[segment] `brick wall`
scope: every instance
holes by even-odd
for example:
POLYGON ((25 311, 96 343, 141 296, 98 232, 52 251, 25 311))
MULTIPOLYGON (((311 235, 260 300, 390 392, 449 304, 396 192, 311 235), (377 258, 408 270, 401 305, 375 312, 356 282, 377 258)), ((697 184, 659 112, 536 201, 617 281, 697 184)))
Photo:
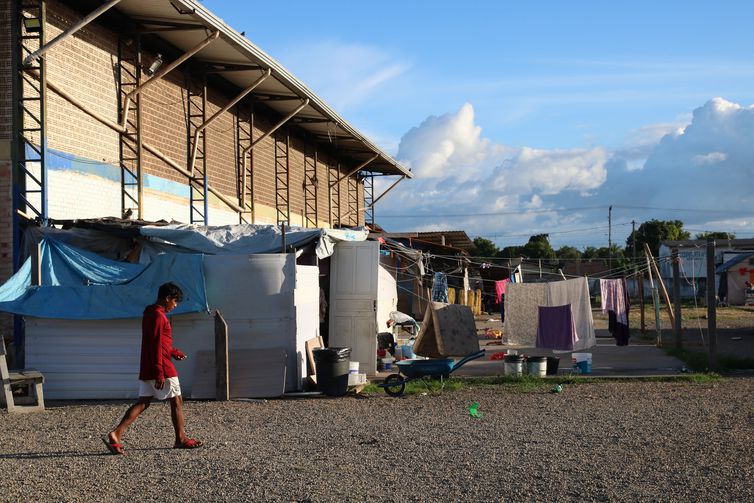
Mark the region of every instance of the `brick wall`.
MULTIPOLYGON (((11 68, 12 64, 11 51, 11 32, 10 28, 11 24, 10 0, 0 0, 0 39, 0 142, 10 139, 11 132, 12 112, 12 81, 11 68)), ((7 158, 7 152, 0 159, 7 158)))
MULTIPOLYGON (((84 103, 90 108, 114 122, 118 121, 117 71, 118 34, 95 21, 47 54, 47 79, 84 103)), ((49 90, 47 101, 47 135, 49 148, 58 151, 49 155, 64 158, 72 156, 112 165, 117 177, 119 152, 119 135, 85 114, 49 90)), ((187 117, 187 95, 183 70, 178 69, 142 93, 142 138, 182 166, 188 167, 187 117)), ((50 209, 52 218, 64 218, 119 214, 121 193, 111 187, 112 180, 93 180, 91 176, 73 172, 66 180, 61 172, 54 175, 55 186, 50 188, 50 209), (108 189, 97 189, 99 183, 108 189)), ((237 200, 238 171, 236 155, 236 136, 234 112, 224 112, 206 131, 208 179, 215 188, 232 200, 237 200)), ((254 150, 255 198, 259 222, 275 222, 275 151, 273 137, 267 137, 254 150)), ((291 223, 302 224, 304 209, 304 154, 307 140, 292 129, 289 154, 291 223)), ((0 30, 0 140, 10 138, 11 84, 9 30, 0 30)), ((81 14, 61 0, 48 0, 47 40, 51 39, 80 19, 81 14)), ((323 226, 328 224, 328 165, 338 162, 331 155, 319 153, 318 173, 319 185, 318 194, 319 220, 323 226)), ((144 208, 148 218, 175 218, 187 222, 189 214, 188 201, 165 193, 164 199, 177 206, 163 206, 168 214, 160 215, 160 202, 144 208), (182 200, 186 204, 182 211, 176 211, 182 200)), ((148 152, 143 152, 144 174, 187 185, 184 177, 148 152)), ((210 116, 232 99, 211 87, 208 91, 206 117, 210 116)), ((211 198, 210 221, 237 221, 237 217, 215 198, 211 198)), ((254 117, 254 139, 269 130, 278 119, 257 110, 254 117)), ((0 0, 0 21, 4 27, 9 23, 10 0, 0 0)), ((143 49, 143 59, 146 65, 154 59, 155 54, 143 49)), ((9 195, 2 198, 0 205, 10 202, 9 195)), ((275 135, 288 134, 282 127, 275 135)), ((344 196, 342 205, 345 209, 348 201, 344 196)))

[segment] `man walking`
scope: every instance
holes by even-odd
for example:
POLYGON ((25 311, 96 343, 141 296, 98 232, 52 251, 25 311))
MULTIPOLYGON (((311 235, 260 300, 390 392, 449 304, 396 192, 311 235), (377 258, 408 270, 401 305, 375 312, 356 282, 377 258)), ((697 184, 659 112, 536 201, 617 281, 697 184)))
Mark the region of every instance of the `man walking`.
POLYGON ((175 448, 191 449, 201 447, 202 442, 189 438, 185 433, 181 391, 177 373, 171 359, 182 360, 187 356, 172 346, 172 329, 166 314, 174 309, 182 299, 182 290, 174 283, 167 283, 160 286, 156 303, 147 307, 144 312, 142 322, 141 360, 139 377, 140 383, 138 401, 127 410, 119 425, 102 439, 112 454, 124 454, 121 439, 125 431, 150 404, 153 398, 160 400, 170 400, 172 422, 175 432, 175 448))

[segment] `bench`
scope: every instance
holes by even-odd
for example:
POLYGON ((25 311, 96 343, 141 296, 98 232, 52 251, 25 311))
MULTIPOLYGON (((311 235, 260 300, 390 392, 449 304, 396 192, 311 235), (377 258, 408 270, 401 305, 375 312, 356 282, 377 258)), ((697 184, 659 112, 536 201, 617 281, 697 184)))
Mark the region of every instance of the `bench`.
POLYGON ((5 344, 1 335, 0 338, 0 378, 2 381, 3 392, 0 396, 4 401, 7 407, 8 413, 19 413, 44 411, 43 385, 44 377, 40 372, 32 369, 28 369, 9 371, 7 364, 5 344), (22 398, 14 399, 12 391, 12 385, 24 385, 28 387, 31 400, 31 405, 19 405, 25 400, 22 398))

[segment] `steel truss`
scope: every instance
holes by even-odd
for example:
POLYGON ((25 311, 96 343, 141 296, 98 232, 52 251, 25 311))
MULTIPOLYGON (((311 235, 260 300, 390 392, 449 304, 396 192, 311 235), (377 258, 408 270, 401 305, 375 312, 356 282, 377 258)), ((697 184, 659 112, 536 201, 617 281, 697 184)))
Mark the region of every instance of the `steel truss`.
POLYGON ((356 176, 352 176, 347 179, 347 198, 348 222, 350 223, 352 219, 350 215, 354 213, 355 221, 354 225, 359 225, 358 204, 358 179, 356 176))
POLYGON ((374 200, 374 176, 371 172, 363 173, 364 189, 364 211, 365 225, 373 226, 375 221, 374 216, 374 208, 373 204, 374 200))
MULTIPOLYGON (((127 119, 125 128, 119 135, 119 160, 121 176, 121 211, 124 218, 134 215, 137 219, 143 219, 142 148, 141 121, 141 97, 137 94, 134 99, 135 114, 127 119)), ((123 102, 126 96, 140 85, 141 79, 141 45, 140 37, 123 37, 119 39, 117 72, 118 76, 119 103, 123 102)), ((119 108, 119 124, 124 120, 122 116, 123 110, 119 108)))
POLYGON ((318 227, 318 181, 317 177, 318 159, 316 148, 311 148, 307 143, 305 147, 304 168, 304 181, 303 185, 304 197, 304 221, 305 227, 318 227))
POLYGON ((286 128, 281 131, 274 134, 275 156, 275 178, 276 220, 278 225, 286 224, 290 224, 290 181, 289 158, 290 137, 286 128))
POLYGON ((200 223, 208 226, 208 203, 206 149, 206 132, 202 127, 206 120, 206 107, 207 97, 206 76, 203 72, 198 75, 190 69, 186 74, 187 106, 187 159, 190 164, 194 160, 193 170, 189 164, 190 213, 190 223, 200 223), (195 153, 191 151, 195 148, 195 153))
POLYGON ((340 227, 340 207, 340 185, 338 182, 340 175, 340 163, 328 166, 329 212, 329 223, 332 228, 340 227))
POLYGON ((14 127, 17 128, 14 177, 17 210, 33 214, 44 226, 48 221, 48 179, 46 159, 46 65, 45 58, 32 59, 25 68, 21 62, 44 47, 46 21, 44 0, 30 1, 19 0, 16 4, 17 8, 13 14, 16 18, 16 42, 15 87, 16 103, 14 127), (34 71, 40 77, 36 80, 27 71, 34 71))
POLYGON ((254 223, 254 152, 251 148, 253 131, 253 104, 249 104, 238 106, 235 116, 236 128, 236 137, 238 176, 239 198, 239 206, 244 210, 238 214, 240 223, 254 223), (247 164, 245 152, 249 152, 249 159, 247 164))

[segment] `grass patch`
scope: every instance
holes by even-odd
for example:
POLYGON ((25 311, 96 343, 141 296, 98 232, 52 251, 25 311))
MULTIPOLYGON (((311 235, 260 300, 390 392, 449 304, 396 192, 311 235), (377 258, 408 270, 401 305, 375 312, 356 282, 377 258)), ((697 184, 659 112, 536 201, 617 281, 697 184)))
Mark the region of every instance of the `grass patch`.
MULTIPOLYGON (((675 348, 664 348, 666 353, 681 360, 687 365, 689 369, 695 372, 708 372, 710 368, 709 359, 709 353, 700 351, 692 351, 683 349, 679 350, 675 348)), ((727 372, 735 370, 749 370, 754 369, 754 358, 745 358, 727 355, 718 355, 719 368, 718 371, 723 372, 727 372)))
MULTIPOLYGON (((719 374, 711 373, 693 373, 683 375, 623 377, 619 378, 570 375, 549 376, 544 378, 526 375, 520 377, 506 376, 474 377, 466 377, 452 378, 445 381, 444 393, 462 390, 477 389, 493 387, 511 393, 527 393, 549 391, 555 384, 572 385, 612 382, 670 382, 703 383, 717 382, 722 379, 719 374)), ((440 380, 415 380, 407 383, 404 395, 413 395, 425 393, 434 394, 440 393, 440 380)), ((383 394, 384 390, 376 384, 370 383, 364 388, 363 393, 376 394, 383 394)))

